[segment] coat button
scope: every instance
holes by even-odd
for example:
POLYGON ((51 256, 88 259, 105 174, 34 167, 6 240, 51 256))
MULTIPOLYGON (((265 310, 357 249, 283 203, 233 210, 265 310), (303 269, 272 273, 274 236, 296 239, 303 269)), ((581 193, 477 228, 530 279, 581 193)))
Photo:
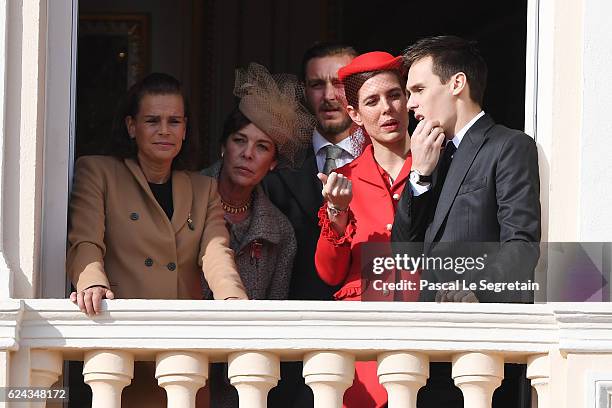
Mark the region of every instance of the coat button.
POLYGON ((176 268, 176 264, 173 262, 171 262, 167 264, 167 269, 170 271, 174 271, 176 268))
POLYGON ((394 193, 396 194, 393 194, 393 199, 397 201, 398 200, 400 199, 400 195, 398 193, 394 193))
POLYGON ((153 260, 150 258, 146 258, 144 262, 145 266, 150 267, 153 265, 153 260))
POLYGON ((130 219, 134 221, 138 220, 139 218, 139 217, 138 213, 134 212, 133 211, 130 215, 130 219))
POLYGON ((390 231, 392 230, 393 225, 391 224, 387 224, 386 227, 387 230, 390 231))

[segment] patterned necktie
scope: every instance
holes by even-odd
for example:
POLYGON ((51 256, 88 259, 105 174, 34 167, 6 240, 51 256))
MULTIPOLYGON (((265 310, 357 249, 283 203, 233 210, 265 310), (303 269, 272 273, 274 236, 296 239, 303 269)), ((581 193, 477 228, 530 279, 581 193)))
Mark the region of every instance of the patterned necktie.
POLYGON ((326 154, 325 161, 323 169, 324 174, 328 175, 334 170, 338 167, 336 161, 342 153, 342 148, 335 145, 328 145, 324 148, 326 149, 326 154))

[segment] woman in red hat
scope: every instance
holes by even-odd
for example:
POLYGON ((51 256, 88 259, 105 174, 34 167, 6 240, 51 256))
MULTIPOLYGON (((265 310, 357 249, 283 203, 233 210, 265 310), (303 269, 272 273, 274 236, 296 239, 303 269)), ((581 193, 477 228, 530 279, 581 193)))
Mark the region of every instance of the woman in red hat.
MULTIPOLYGON (((418 292, 409 290, 393 292, 385 289, 384 283, 398 279, 397 272, 393 270, 379 275, 372 274, 372 264, 362 258, 365 243, 382 243, 365 251, 373 254, 370 258, 390 255, 390 235, 398 200, 406 185, 411 166, 410 141, 408 133, 408 113, 406 104, 405 79, 402 70, 402 58, 393 56, 385 52, 370 52, 357 57, 348 65, 339 70, 338 75, 344 86, 348 112, 353 121, 369 135, 371 142, 357 159, 327 176, 320 173, 325 201, 319 212, 319 221, 322 228, 315 257, 318 274, 329 285, 343 285, 334 295, 336 300, 418 300, 418 292)), ((349 408, 384 407, 387 401, 386 390, 379 384, 376 372, 376 362, 356 362, 356 373, 354 383, 344 394, 344 406, 349 408)), ((402 272, 401 279, 416 280, 416 275, 402 272)))

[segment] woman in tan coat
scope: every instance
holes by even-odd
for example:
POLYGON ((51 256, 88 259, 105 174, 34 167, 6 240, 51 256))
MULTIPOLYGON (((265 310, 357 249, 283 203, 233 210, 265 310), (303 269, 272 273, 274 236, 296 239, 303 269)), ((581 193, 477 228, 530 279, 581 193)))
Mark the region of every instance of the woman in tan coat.
POLYGON ((99 312, 101 298, 201 299, 200 278, 202 272, 217 299, 246 298, 228 243, 228 235, 223 218, 223 212, 213 179, 187 171, 190 154, 195 153, 188 120, 188 112, 179 81, 165 74, 152 74, 130 89, 120 118, 113 135, 112 156, 85 156, 76 161, 74 186, 70 206, 69 248, 66 268, 77 290, 71 297, 88 315, 99 312))
MULTIPOLYGON (((90 315, 101 312, 101 299, 126 298, 170 299, 202 299, 201 284, 202 273, 215 299, 247 299, 246 294, 235 265, 216 184, 214 179, 189 171, 190 155, 197 154, 190 128, 188 107, 179 82, 167 74, 151 74, 131 88, 116 120, 110 156, 84 156, 76 162, 74 187, 70 204, 69 249, 67 259, 67 270, 76 289, 71 295, 71 300, 79 305, 80 309, 90 315)), ((128 406, 165 406, 163 391, 157 387, 157 393, 141 394, 139 402, 128 406)), ((154 367, 148 367, 142 375, 147 377, 145 384, 154 381, 154 367)), ((139 375, 137 366, 133 385, 136 389, 139 375)), ((131 390, 129 386, 124 393, 124 405, 131 390)))

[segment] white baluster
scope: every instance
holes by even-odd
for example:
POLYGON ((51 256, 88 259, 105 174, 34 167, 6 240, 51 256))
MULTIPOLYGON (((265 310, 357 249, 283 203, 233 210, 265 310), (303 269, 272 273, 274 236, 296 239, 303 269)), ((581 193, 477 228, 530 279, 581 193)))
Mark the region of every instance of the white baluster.
POLYGON ((279 357, 271 353, 263 352, 239 352, 231 354, 228 358, 228 375, 230 382, 238 391, 240 408, 265 408, 267 405, 267 397, 269 390, 276 386, 280 377, 280 368, 279 357))
POLYGON ((155 376, 158 380, 158 384, 166 390, 167 396, 167 408, 195 408, 195 402, 197 391, 204 386, 208 377, 208 359, 206 355, 196 352, 176 351, 159 353, 156 357, 156 371, 155 376))
POLYGON ((535 388, 537 394, 538 408, 549 408, 549 393, 550 371, 550 362, 549 357, 546 353, 545 355, 538 355, 529 357, 527 363, 527 378, 531 380, 532 387, 535 388))
POLYGON ((379 382, 386 388, 388 395, 388 408, 416 408, 417 396, 419 389, 426 384, 427 379, 429 376, 429 360, 428 356, 414 352, 389 352, 378 356, 378 374, 379 382))
POLYGON ((121 394, 124 387, 130 384, 133 377, 133 372, 134 362, 133 355, 129 352, 117 350, 99 350, 97 351, 90 351, 85 354, 83 371, 84 377, 84 381, 91 387, 93 396, 92 401, 92 408, 121 408, 121 394))
MULTIPOLYGON (((34 387, 49 388, 56 383, 62 372, 63 364, 63 357, 61 353, 62 352, 45 350, 31 350, 31 386, 34 387)), ((31 402, 31 408, 43 408, 47 405, 45 400, 40 402, 31 402)))
POLYGON ((8 350, 0 350, 0 387, 8 387, 10 383, 9 378, 10 380, 10 367, 11 361, 10 354, 8 350))
POLYGON ((355 359, 353 355, 343 352, 322 351, 309 353, 304 357, 303 374, 305 381, 313 391, 314 397, 314 408, 341 408, 344 392, 352 385, 354 377, 354 365, 355 359))
POLYGON ((452 376, 456 384, 462 391, 464 398, 464 407, 475 408, 491 408, 493 392, 500 385, 503 378, 504 368, 504 361, 502 355, 474 352, 469 352, 453 356, 452 376))

